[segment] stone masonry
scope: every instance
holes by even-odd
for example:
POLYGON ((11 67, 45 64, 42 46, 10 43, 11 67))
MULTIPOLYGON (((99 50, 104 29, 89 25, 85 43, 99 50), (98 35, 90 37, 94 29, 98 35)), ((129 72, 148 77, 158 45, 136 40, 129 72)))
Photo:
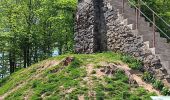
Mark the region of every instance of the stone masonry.
POLYGON ((101 9, 103 5, 102 0, 84 0, 86 1, 80 0, 82 1, 79 1, 77 13, 76 17, 76 21, 75 32, 76 30, 74 41, 75 39, 75 51, 78 53, 90 53, 102 51, 106 50, 106 28, 104 21, 105 23, 104 15, 103 11, 101 9))
POLYGON ((114 6, 112 6, 109 0, 83 0, 79 1, 78 6, 76 17, 75 36, 75 51, 78 53, 91 53, 105 51, 111 51, 120 52, 132 55, 133 56, 142 61, 144 66, 144 70, 148 71, 154 75, 155 77, 164 81, 169 82, 170 77, 166 70, 162 65, 160 60, 156 55, 151 52, 153 51, 149 48, 149 44, 148 42, 144 42, 143 36, 142 35, 138 35, 136 30, 133 30, 132 25, 128 25, 127 22, 119 12, 114 6))

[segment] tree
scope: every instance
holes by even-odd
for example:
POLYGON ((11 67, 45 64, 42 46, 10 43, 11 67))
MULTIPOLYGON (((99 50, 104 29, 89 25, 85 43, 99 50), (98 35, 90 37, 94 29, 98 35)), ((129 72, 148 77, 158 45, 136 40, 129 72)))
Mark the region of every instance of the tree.
POLYGON ((58 49, 60 53, 61 54, 73 51, 72 50, 73 44, 73 35, 74 19, 73 14, 75 13, 76 5, 76 0, 1 0, 0 5, 1 12, 0 15, 0 30, 1 28, 0 37, 0 51, 2 52, 6 52, 6 54, 8 54, 9 63, 10 67, 10 73, 12 73, 18 69, 23 67, 25 68, 29 66, 34 63, 52 56, 52 53, 55 48, 59 48, 58 49))

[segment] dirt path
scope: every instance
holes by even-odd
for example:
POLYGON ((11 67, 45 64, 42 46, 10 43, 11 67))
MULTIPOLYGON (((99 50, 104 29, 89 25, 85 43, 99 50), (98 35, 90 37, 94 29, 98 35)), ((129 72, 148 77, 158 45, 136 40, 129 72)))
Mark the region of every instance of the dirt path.
POLYGON ((120 69, 124 70, 126 75, 136 81, 138 85, 142 87, 150 92, 154 92, 158 95, 162 95, 161 94, 158 90, 154 89, 154 88, 151 84, 147 83, 146 82, 142 80, 143 79, 136 74, 141 72, 135 72, 135 75, 131 68, 130 68, 126 65, 122 64, 120 65, 113 65, 116 66, 120 69))
MULTIPOLYGON (((104 66, 113 66, 124 71, 125 73, 129 78, 130 79, 134 80, 134 82, 135 80, 137 84, 142 87, 146 90, 148 90, 150 92, 154 92, 158 95, 161 95, 160 91, 159 91, 155 89, 154 88, 151 84, 147 83, 144 81, 142 79, 139 75, 143 74, 142 73, 138 71, 135 71, 128 67, 128 65, 124 64, 117 64, 119 65, 113 64, 108 64, 110 65, 104 64, 104 66)), ((88 65, 86 71, 87 69, 87 74, 90 75, 90 74, 93 70, 93 66, 94 65, 90 64, 88 65)), ((100 69, 97 69, 96 72, 96 76, 99 77, 106 75, 106 74, 100 71, 100 69)), ((102 65, 103 67, 103 64, 102 65)))
POLYGON ((46 68, 49 68, 57 65, 61 62, 53 60, 51 61, 47 61, 44 65, 40 65, 43 66, 38 69, 37 70, 35 74, 31 76, 28 80, 20 84, 11 90, 4 94, 5 95, 0 96, 0 100, 2 100, 10 94, 18 89, 22 87, 31 80, 34 79, 38 78, 41 74, 42 75, 44 70, 46 70, 46 68))
MULTIPOLYGON (((138 85, 139 86, 143 87, 144 89, 150 92, 154 92, 158 95, 162 95, 161 94, 158 90, 154 89, 154 88, 151 84, 147 83, 146 82, 142 80, 141 76, 140 76, 142 73, 138 71, 135 71, 128 67, 128 65, 122 64, 117 64, 119 65, 115 64, 111 63, 112 64, 108 64, 104 63, 106 64, 101 64, 101 66, 113 66, 115 67, 111 67, 109 68, 114 68, 112 69, 117 68, 123 70, 125 73, 129 78, 130 79, 134 80, 138 85)), ((89 64, 86 66, 87 76, 85 79, 86 80, 89 87, 91 89, 91 88, 93 85, 93 83, 91 79, 90 78, 91 74, 94 69, 94 65, 93 64, 89 64)), ((96 73, 95 76, 100 77, 104 77, 102 76, 108 75, 104 72, 101 72, 101 69, 95 69, 96 73)), ((79 96, 79 98, 78 96, 79 100, 85 100, 83 98, 85 97, 83 96, 79 96)), ((90 89, 90 95, 91 93, 93 94, 91 90, 90 89)))
MULTIPOLYGON (((90 96, 90 95, 92 91, 92 84, 93 86, 92 82, 93 83, 91 79, 91 73, 93 70, 93 66, 95 65, 91 64, 87 64, 89 65, 85 66, 87 74, 87 75, 84 79, 84 81, 86 81, 88 85, 90 91, 89 91, 88 95, 90 96)), ((78 98, 78 100, 84 100, 84 95, 79 95, 78 98)))
MULTIPOLYGON (((94 97, 95 99, 95 94, 96 94, 94 90, 93 92, 93 88, 92 90, 94 83, 93 85, 92 75, 93 74, 91 74, 94 69, 94 64, 88 64, 86 67, 87 75, 87 79, 86 79, 89 89, 88 96, 90 97, 94 97)), ((81 96, 77 98, 81 98, 78 100, 84 100, 82 98, 85 96, 81 96)))

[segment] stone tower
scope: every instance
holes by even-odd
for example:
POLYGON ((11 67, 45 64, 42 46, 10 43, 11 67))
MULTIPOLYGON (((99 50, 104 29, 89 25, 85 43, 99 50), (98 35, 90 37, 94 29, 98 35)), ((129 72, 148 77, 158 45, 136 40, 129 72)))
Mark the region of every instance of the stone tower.
POLYGON ((76 44, 75 45, 75 51, 78 53, 90 53, 103 51, 107 50, 106 43, 106 30, 104 16, 104 9, 102 9, 104 5, 103 4, 103 0, 79 0, 78 4, 78 8, 76 16, 75 37, 74 39, 76 44))

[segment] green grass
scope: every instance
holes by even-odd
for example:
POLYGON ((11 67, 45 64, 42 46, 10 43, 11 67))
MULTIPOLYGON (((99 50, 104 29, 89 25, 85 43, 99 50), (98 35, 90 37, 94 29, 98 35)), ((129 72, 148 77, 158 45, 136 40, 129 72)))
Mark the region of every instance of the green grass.
POLYGON ((148 72, 144 72, 143 76, 142 77, 143 80, 147 82, 152 84, 155 89, 159 90, 162 94, 163 95, 169 96, 170 94, 170 89, 168 87, 164 86, 163 82, 160 80, 156 79, 153 75, 148 72))
MULTIPOLYGON (((91 74, 92 75, 90 78, 93 84, 91 87, 88 83, 88 81, 83 80, 88 77, 87 76, 86 68, 87 64, 93 64, 95 69, 100 68, 99 63, 102 62, 106 62, 110 63, 117 62, 127 62, 122 60, 124 56, 121 55, 123 54, 108 52, 104 53, 90 54, 78 54, 80 55, 72 54, 68 54, 56 57, 51 58, 34 65, 26 69, 23 69, 0 81, 0 93, 1 95, 16 87, 19 84, 23 82, 27 82, 20 88, 16 89, 16 91, 11 93, 10 94, 7 98, 4 99, 8 100, 12 100, 13 99, 20 100, 27 96, 32 100, 39 100, 43 99, 40 97, 45 96, 45 100, 53 100, 72 99, 76 100, 77 99, 79 95, 84 95, 86 100, 88 100, 93 97, 89 97, 89 91, 92 91, 96 93, 94 97, 98 100, 109 99, 117 100, 121 100, 127 98, 133 98, 129 100, 150 100, 149 97, 151 95, 155 95, 155 94, 147 92, 147 91, 140 87, 136 88, 132 87, 128 82, 128 78, 124 73, 123 71, 119 70, 117 70, 115 74, 114 74, 110 77, 104 76, 106 77, 101 77, 99 78, 95 76, 96 72, 97 71, 93 70, 91 74), (50 60, 55 60, 59 61, 69 56, 71 56, 75 57, 75 59, 72 63, 67 66, 59 65, 49 68, 45 69, 44 71, 40 72, 36 70, 41 69, 41 65, 50 60), (40 73, 42 74, 39 77, 35 78, 30 78, 39 73, 40 73), (68 91, 71 89, 70 93, 68 91)), ((138 60, 133 60, 133 62, 131 61, 126 64, 129 64, 136 63, 137 61, 138 60)), ((166 89, 163 90, 166 92, 166 89)))
POLYGON ((128 64, 130 68, 131 68, 135 70, 140 70, 142 67, 142 62, 129 55, 122 55, 121 59, 123 62, 128 64))

